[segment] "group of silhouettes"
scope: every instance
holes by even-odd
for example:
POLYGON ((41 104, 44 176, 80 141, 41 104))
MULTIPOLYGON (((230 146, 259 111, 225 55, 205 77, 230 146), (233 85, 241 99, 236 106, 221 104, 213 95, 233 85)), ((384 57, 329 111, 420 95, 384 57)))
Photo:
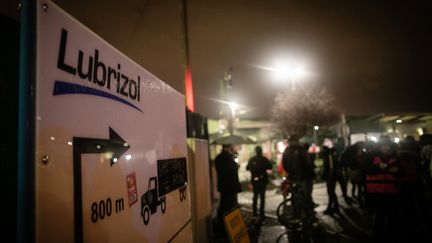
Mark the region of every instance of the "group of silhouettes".
POLYGON ((324 165, 323 178, 326 182, 329 199, 328 207, 323 213, 328 214, 339 213, 339 205, 335 190, 336 183, 340 184, 343 196, 347 205, 357 202, 360 208, 373 212, 373 239, 377 242, 410 242, 415 236, 418 242, 426 242, 430 239, 431 219, 431 171, 432 135, 426 134, 420 137, 420 141, 416 141, 413 136, 408 136, 399 143, 392 142, 388 136, 381 136, 377 142, 358 142, 348 147, 339 155, 336 149, 324 147, 322 154, 324 165), (351 193, 352 197, 347 196, 347 181, 352 183, 351 193))
MULTIPOLYGON (((310 214, 309 216, 315 220, 316 216, 314 209, 317 205, 312 198, 313 183, 319 178, 326 183, 328 196, 328 204, 324 214, 331 215, 340 214, 341 208, 336 192, 336 184, 340 185, 344 201, 347 206, 357 205, 361 209, 373 214, 373 239, 377 242, 407 242, 416 237, 417 242, 426 242, 430 239, 431 219, 431 179, 432 135, 423 134, 417 142, 413 137, 409 136, 399 143, 392 142, 388 136, 381 136, 377 142, 358 142, 340 151, 335 148, 324 146, 318 156, 323 160, 322 172, 318 177, 314 161, 316 156, 308 152, 308 146, 300 144, 298 137, 294 135, 288 139, 288 146, 283 153, 281 165, 289 180, 305 192, 305 206, 310 214), (351 182, 351 196, 348 195, 348 182, 351 182)), ((232 145, 223 145, 222 151, 215 159, 218 187, 220 194, 220 203, 218 209, 218 219, 223 225, 223 216, 233 208, 237 206, 237 194, 242 190, 238 176, 238 165, 234 160, 234 151, 232 145)), ((271 162, 263 155, 261 147, 255 147, 256 155, 249 159, 246 169, 251 172, 251 181, 253 193, 253 215, 259 217, 259 220, 265 220, 265 191, 269 181, 268 176, 271 172, 273 167, 271 162), (258 199, 261 203, 258 210, 258 199)))

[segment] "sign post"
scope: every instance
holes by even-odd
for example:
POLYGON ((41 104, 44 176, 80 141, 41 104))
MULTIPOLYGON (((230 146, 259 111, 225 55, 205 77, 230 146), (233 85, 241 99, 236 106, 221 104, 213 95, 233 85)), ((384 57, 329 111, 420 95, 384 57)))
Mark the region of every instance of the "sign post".
POLYGON ((173 89, 113 47, 50 1, 41 0, 36 2, 37 29, 36 64, 35 165, 36 169, 35 204, 36 219, 35 236, 37 242, 145 242, 192 241, 191 210, 188 182, 186 133, 184 96, 173 89))
POLYGON ((20 37, 19 77, 18 118, 18 144, 17 169, 17 242, 30 242, 34 239, 35 217, 34 211, 35 205, 35 166, 34 162, 35 132, 35 104, 33 92, 35 85, 35 40, 36 36, 35 29, 35 2, 31 0, 21 0, 20 37))

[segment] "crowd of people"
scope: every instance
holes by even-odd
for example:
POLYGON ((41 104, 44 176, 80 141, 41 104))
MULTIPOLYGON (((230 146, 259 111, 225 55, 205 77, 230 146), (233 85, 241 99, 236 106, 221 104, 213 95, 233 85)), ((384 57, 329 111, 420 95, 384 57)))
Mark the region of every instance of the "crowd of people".
MULTIPOLYGON (((305 194, 305 205, 310 213, 310 218, 315 218, 315 204, 312 198, 313 183, 319 178, 326 182, 328 197, 328 204, 324 214, 331 215, 340 214, 340 207, 336 191, 337 184, 341 186, 342 195, 346 205, 351 206, 357 205, 366 212, 372 212, 374 220, 373 225, 373 237, 376 242, 405 242, 413 237, 427 241, 431 225, 431 182, 432 135, 424 134, 418 142, 412 137, 408 136, 398 144, 392 142, 388 136, 381 136, 377 143, 358 142, 340 151, 334 148, 324 146, 319 155, 323 162, 323 169, 319 176, 315 171, 314 157, 309 154, 306 146, 300 144, 297 136, 291 136, 288 141, 289 145, 283 153, 282 162, 283 169, 290 181, 301 187, 305 194)), ((224 214, 237 205, 237 193, 242 190, 237 173, 238 167, 233 158, 232 145, 224 145, 222 151, 216 158, 215 162, 218 178, 218 189, 221 196, 218 211, 218 217, 222 224, 224 214)), ((255 148, 256 154, 248 162, 246 169, 251 172, 251 181, 253 192, 253 214, 261 219, 265 219, 264 210, 266 185, 269 183, 268 176, 272 169, 272 165, 269 160, 262 155, 262 150, 259 146, 255 148), (258 211, 258 201, 260 201, 260 206, 258 211)))
POLYGON ((391 141, 388 136, 381 136, 377 143, 369 143, 359 142, 347 148, 339 155, 335 149, 325 148, 323 152, 324 170, 327 173, 323 173, 329 195, 329 204, 325 212, 328 214, 337 213, 339 209, 337 199, 334 192, 335 184, 339 182, 347 205, 356 200, 361 208, 372 210, 374 218, 373 224, 374 228, 373 234, 375 242, 406 242, 415 237, 421 242, 426 242, 431 228, 431 157, 432 135, 423 135, 418 142, 410 135, 398 144, 391 141), (351 197, 347 196, 347 181, 352 182, 351 197))
MULTIPOLYGON (((431 220, 431 174, 432 136, 425 134, 417 141, 410 135, 398 144, 391 141, 388 136, 381 136, 377 143, 358 142, 348 147, 342 151, 324 146, 320 156, 323 161, 323 171, 321 175, 322 180, 326 182, 328 197, 328 204, 324 214, 331 215, 341 213, 335 186, 339 183, 345 203, 349 206, 356 202, 360 208, 373 212, 373 237, 376 242, 407 242, 415 236, 421 242, 427 242, 429 231, 432 227, 431 220), (348 191, 348 182, 351 182, 351 197, 348 191)), ((283 165, 288 174, 293 173, 299 174, 299 170, 308 171, 300 179, 296 174, 290 178, 294 181, 311 181, 309 174, 313 161, 307 159, 305 151, 298 148, 297 143, 293 143, 300 156, 301 163, 292 158, 289 147, 284 154, 283 165), (290 164, 305 164, 297 169, 290 164)), ((310 209, 314 203, 310 201, 310 209)))

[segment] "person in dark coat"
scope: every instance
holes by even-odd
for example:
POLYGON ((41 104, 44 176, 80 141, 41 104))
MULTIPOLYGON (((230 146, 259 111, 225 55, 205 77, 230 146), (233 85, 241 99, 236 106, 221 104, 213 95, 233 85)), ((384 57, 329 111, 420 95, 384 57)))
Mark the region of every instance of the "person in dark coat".
POLYGON ((305 194, 306 207, 308 211, 309 217, 315 219, 314 208, 314 204, 311 197, 312 193, 313 185, 313 181, 315 177, 315 173, 311 162, 308 157, 307 152, 304 147, 300 145, 299 140, 297 136, 294 135, 289 138, 289 147, 284 150, 282 161, 284 170, 287 172, 289 180, 298 186, 300 186, 305 194))
POLYGON ((347 205, 351 205, 352 201, 352 200, 348 195, 347 188, 348 190, 349 173, 349 169, 352 162, 352 160, 355 156, 355 146, 349 146, 341 152, 337 162, 338 162, 338 168, 340 171, 340 176, 338 173, 337 181, 341 187, 342 194, 345 202, 347 205))
POLYGON ((255 147, 256 155, 251 158, 248 163, 246 169, 251 172, 251 178, 253 190, 253 215, 257 217, 257 207, 258 195, 260 199, 260 210, 259 212, 260 220, 263 220, 265 217, 264 211, 265 201, 265 195, 266 187, 269 181, 268 178, 268 171, 271 171, 272 165, 268 159, 262 155, 262 148, 259 146, 255 147))
POLYGON ((336 183, 342 175, 341 168, 338 162, 336 152, 334 149, 324 146, 322 154, 323 162, 323 170, 322 179, 326 182, 328 198, 329 198, 327 208, 324 212, 324 214, 328 214, 339 213, 339 205, 336 193, 335 191, 336 187, 336 183))
MULTIPOLYGON (((421 146, 420 149, 421 153, 420 154, 421 158, 417 173, 418 177, 418 191, 417 196, 422 217, 426 225, 426 228, 431 229, 432 227, 432 210, 430 206, 432 203, 432 134, 426 133, 420 136, 420 142, 421 146)), ((432 232, 429 232, 429 238, 432 238, 432 232)))
MULTIPOLYGON (((345 149, 340 157, 340 163, 344 166, 347 171, 348 177, 352 184, 351 192, 351 196, 357 200, 361 208, 365 207, 364 206, 364 197, 366 189, 365 180, 365 166, 366 150, 366 146, 365 142, 358 142, 350 146, 345 149)), ((346 194, 344 195, 345 201, 351 201, 346 194)))
POLYGON ((428 233, 427 226, 428 215, 426 211, 421 209, 423 205, 422 198, 422 186, 418 174, 418 168, 420 168, 421 161, 420 154, 420 149, 417 142, 412 136, 408 136, 399 144, 400 148, 398 152, 400 160, 400 165, 403 172, 398 178, 398 183, 400 188, 401 198, 400 209, 403 220, 404 230, 403 238, 409 240, 411 235, 415 234, 419 238, 418 242, 428 242, 427 237, 428 233))
POLYGON ((232 145, 223 145, 221 153, 215 158, 215 164, 217 175, 217 187, 220 194, 220 202, 217 214, 220 223, 223 225, 223 220, 224 214, 228 212, 232 209, 238 206, 237 198, 237 194, 241 191, 241 186, 239 181, 238 172, 238 167, 234 160, 233 155, 234 151, 232 145))

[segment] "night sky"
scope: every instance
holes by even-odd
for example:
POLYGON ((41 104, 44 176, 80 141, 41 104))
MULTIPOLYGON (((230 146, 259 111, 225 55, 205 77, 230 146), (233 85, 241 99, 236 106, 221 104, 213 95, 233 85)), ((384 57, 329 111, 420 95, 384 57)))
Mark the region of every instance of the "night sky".
MULTIPOLYGON (((314 1, 310 4, 305 1, 267 0, 244 1, 224 0, 213 1, 189 0, 189 33, 196 111, 210 117, 217 117, 219 108, 219 83, 228 67, 232 67, 233 88, 231 94, 232 100, 245 106, 249 110, 240 117, 249 118, 267 118, 274 95, 280 90, 290 88, 289 83, 276 83, 272 73, 257 66, 272 66, 277 58, 293 58, 304 64, 311 75, 301 81, 300 88, 307 88, 314 85, 325 87, 335 94, 338 104, 347 114, 363 114, 403 112, 432 112, 430 104, 432 88, 431 72, 432 42, 432 8, 426 1, 314 1)), ((127 0, 120 1, 110 0, 56 0, 58 4, 121 51, 177 90, 183 93, 183 82, 180 1, 168 0, 149 1, 127 0)), ((9 4, 1 3, 2 11, 12 16, 16 14, 10 5, 15 5, 16 1, 8 0, 9 4)))

